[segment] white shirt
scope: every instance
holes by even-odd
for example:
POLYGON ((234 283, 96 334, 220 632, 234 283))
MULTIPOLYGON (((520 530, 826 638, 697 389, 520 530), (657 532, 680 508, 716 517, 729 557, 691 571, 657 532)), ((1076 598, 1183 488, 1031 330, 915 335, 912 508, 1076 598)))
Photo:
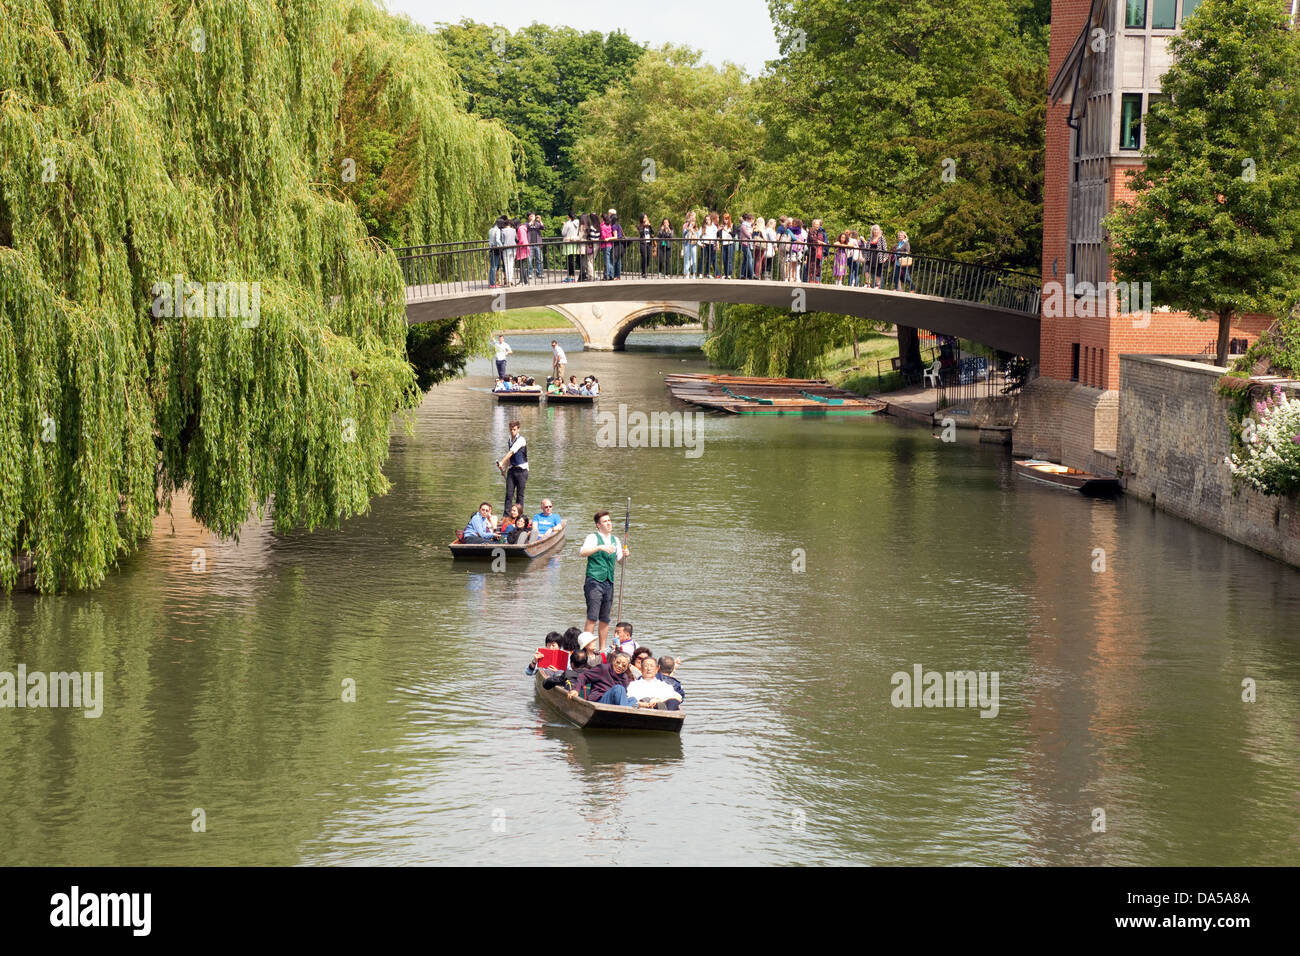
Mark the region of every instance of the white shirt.
MULTIPOLYGON (((593 553, 599 548, 603 546, 596 533, 593 532, 587 535, 583 543, 581 550, 586 550, 590 549, 593 553)), ((622 556, 622 551, 621 545, 617 536, 611 534, 612 542, 618 548, 614 556, 616 559, 622 556)))
POLYGON ((496 360, 501 361, 505 360, 509 354, 513 351, 509 345, 502 340, 500 340, 495 344, 496 360))
POLYGON ((554 361, 561 364, 567 364, 567 358, 564 351, 557 343, 553 348, 554 361))
POLYGON ((574 219, 565 222, 562 228, 562 239, 570 241, 574 241, 578 240, 579 230, 578 220, 574 219))
POLYGON ((642 701, 681 700, 680 696, 672 686, 659 679, 647 680, 643 677, 629 683, 625 690, 627 696, 642 701))

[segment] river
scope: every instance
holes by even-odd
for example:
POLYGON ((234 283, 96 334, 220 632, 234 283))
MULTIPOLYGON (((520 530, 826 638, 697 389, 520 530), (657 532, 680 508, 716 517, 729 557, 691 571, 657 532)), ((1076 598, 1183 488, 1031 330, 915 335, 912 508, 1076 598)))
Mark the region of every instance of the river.
MULTIPOLYGON (((0 709, 0 864, 828 863, 1261 865, 1300 860, 1300 577, 1296 570, 1132 500, 1093 501, 1015 478, 1006 448, 938 437, 882 419, 704 418, 697 448, 601 447, 596 409, 495 407, 488 360, 475 360, 466 377, 435 388, 391 444, 391 491, 338 531, 281 535, 250 522, 237 543, 215 541, 177 509, 98 591, 68 595, 0 597, 0 670, 103 672, 102 717, 67 709, 0 709), (630 495, 632 520, 622 608, 643 645, 682 657, 688 716, 680 740, 579 732, 539 704, 523 668, 544 632, 583 622, 579 547, 597 508, 614 511, 619 526, 630 495), (445 546, 483 498, 499 509, 505 486, 493 465, 516 415, 529 442, 529 506, 547 494, 572 524, 561 556, 498 572, 452 562, 445 546), (996 707, 895 707, 897 680, 921 672, 977 671, 998 678, 996 707)), ((600 412, 685 410, 663 388, 663 373, 706 369, 700 353, 676 348, 698 334, 636 334, 627 353, 585 353, 570 335, 570 371, 601 378, 600 412)), ((512 371, 547 374, 550 336, 513 335, 512 371)))

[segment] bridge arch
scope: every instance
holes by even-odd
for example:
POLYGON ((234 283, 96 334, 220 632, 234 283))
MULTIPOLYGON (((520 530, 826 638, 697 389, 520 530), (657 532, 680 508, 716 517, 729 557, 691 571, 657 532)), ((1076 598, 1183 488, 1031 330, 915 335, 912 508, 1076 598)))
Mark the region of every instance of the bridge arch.
POLYGON ((700 303, 696 302, 660 302, 634 303, 619 303, 629 307, 627 314, 614 325, 612 335, 613 350, 618 351, 624 350, 628 336, 649 317, 663 313, 672 313, 686 316, 698 321, 700 317, 700 303))

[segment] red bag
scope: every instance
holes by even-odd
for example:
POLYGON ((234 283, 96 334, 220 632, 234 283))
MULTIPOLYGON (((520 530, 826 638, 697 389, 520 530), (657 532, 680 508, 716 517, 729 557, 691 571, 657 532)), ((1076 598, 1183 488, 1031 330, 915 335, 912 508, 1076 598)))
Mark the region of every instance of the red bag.
POLYGON ((539 648, 538 651, 543 655, 538 662, 538 667, 552 668, 562 670, 566 670, 568 666, 569 652, 558 648, 539 648))

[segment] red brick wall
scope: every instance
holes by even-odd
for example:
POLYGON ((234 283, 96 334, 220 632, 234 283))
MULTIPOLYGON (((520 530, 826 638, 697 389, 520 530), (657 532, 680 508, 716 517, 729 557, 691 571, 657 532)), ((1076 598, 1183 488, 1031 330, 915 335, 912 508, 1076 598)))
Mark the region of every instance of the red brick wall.
MULTIPOLYGON (((1066 239, 1070 176, 1070 130, 1066 123, 1069 106, 1049 104, 1047 110, 1044 198, 1044 225, 1042 275, 1045 282, 1054 280, 1064 282, 1069 260, 1066 239)), ((1075 40, 1083 28, 1091 6, 1091 0, 1053 0, 1049 49, 1049 79, 1055 76, 1075 40)), ((1040 337, 1040 374, 1065 381, 1070 377, 1071 343, 1077 340, 1070 319, 1049 319, 1043 316, 1040 337)))
MULTIPOLYGON (((1053 379, 1070 380, 1072 368, 1072 344, 1080 344, 1080 383, 1102 389, 1119 388, 1119 356, 1123 353, 1164 354, 1198 354, 1217 339, 1217 326, 1213 321, 1201 322, 1183 313, 1155 313, 1142 327, 1135 327, 1133 316, 1041 318, 1040 374, 1053 379)), ((1066 234, 1068 220, 1071 130, 1066 124, 1069 106, 1048 104, 1047 115, 1044 197, 1043 282, 1065 282, 1069 256, 1066 234)), ((1086 21, 1092 0, 1053 0, 1048 77, 1053 79, 1086 21)), ((1134 197, 1128 186, 1126 170, 1142 167, 1140 163, 1124 162, 1111 168, 1109 205, 1134 197)), ((1234 325, 1233 336, 1254 341, 1272 319, 1249 315, 1234 325)))

